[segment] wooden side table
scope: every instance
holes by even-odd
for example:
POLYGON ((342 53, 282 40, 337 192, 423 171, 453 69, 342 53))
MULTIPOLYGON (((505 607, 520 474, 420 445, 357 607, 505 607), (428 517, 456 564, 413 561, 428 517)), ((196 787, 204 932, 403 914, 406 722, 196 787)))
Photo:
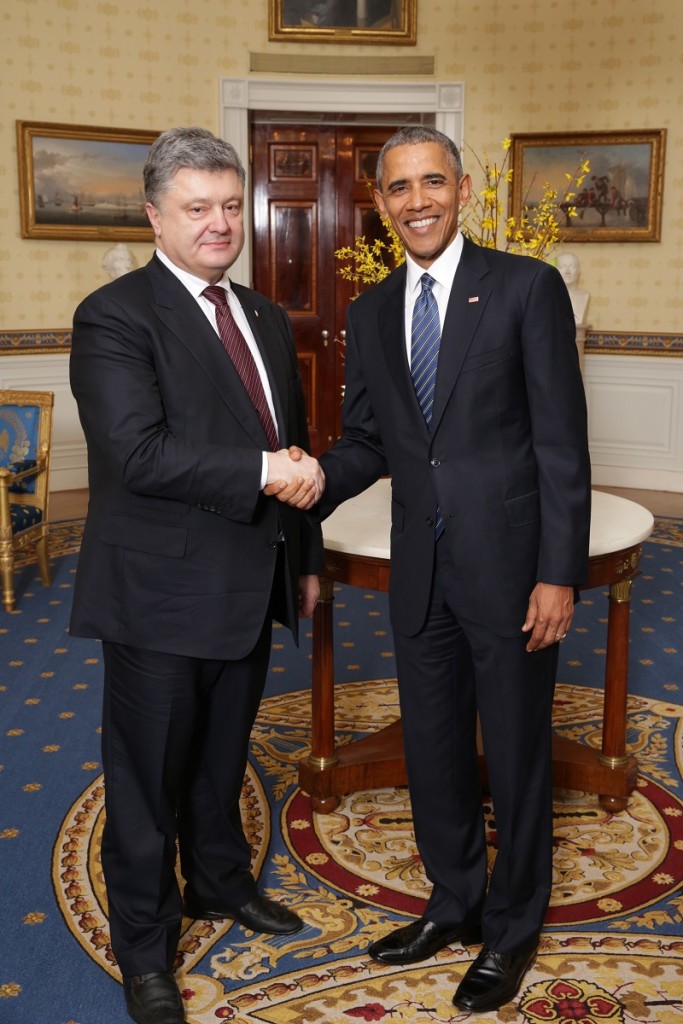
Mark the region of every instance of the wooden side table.
MULTIPOLYGON (((314 810, 325 813, 337 807, 341 793, 407 784, 400 719, 380 731, 337 749, 334 740, 334 683, 333 584, 337 582, 377 591, 389 590, 390 479, 382 479, 358 497, 345 503, 323 524, 325 567, 321 579, 321 598, 313 617, 312 686, 312 742, 310 755, 299 763, 299 785, 311 796, 314 810)), ((604 684, 603 733, 601 751, 560 737, 553 739, 553 775, 555 786, 598 793, 602 807, 611 811, 623 810, 636 783, 637 760, 626 753, 626 727, 630 598, 633 578, 637 575, 643 541, 652 533, 654 517, 640 505, 614 495, 593 490, 588 588, 609 586, 606 666, 604 684)))

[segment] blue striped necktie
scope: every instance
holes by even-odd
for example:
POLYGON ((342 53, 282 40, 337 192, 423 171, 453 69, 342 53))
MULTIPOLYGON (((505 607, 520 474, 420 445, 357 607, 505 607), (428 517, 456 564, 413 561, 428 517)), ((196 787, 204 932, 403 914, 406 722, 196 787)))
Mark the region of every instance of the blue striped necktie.
MULTIPOLYGON (((411 329, 411 374, 418 401, 428 428, 431 428, 435 384, 441 335, 438 305, 432 291, 435 281, 428 273, 421 276, 421 291, 414 305, 411 329)), ((444 526, 440 512, 437 507, 435 521, 435 540, 443 534, 444 526)))

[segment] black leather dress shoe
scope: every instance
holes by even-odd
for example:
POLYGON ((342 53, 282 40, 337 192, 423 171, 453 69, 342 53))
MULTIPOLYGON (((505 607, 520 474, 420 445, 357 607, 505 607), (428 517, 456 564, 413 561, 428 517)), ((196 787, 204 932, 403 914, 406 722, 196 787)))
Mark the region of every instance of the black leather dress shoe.
POLYGON ((129 1016, 138 1024, 186 1024, 186 1020, 181 997, 172 973, 150 973, 136 976, 126 976, 123 980, 126 1003, 129 1016))
POLYGON ((465 946, 481 942, 481 932, 478 924, 465 924, 452 928, 443 928, 425 919, 421 918, 391 933, 369 946, 368 953, 372 958, 385 964, 396 965, 411 964, 427 959, 452 942, 459 941, 465 946))
POLYGON ((279 903, 257 894, 252 900, 239 908, 211 909, 200 908, 190 901, 185 901, 184 912, 189 918, 204 920, 221 920, 225 918, 232 918, 245 927, 256 932, 275 934, 292 934, 301 930, 305 923, 294 913, 279 903))
POLYGON ((523 953, 510 955, 499 953, 484 947, 470 966, 455 992, 453 1003, 459 1009, 474 1012, 483 1012, 497 1009, 514 998, 518 993, 524 976, 535 960, 537 948, 523 953))

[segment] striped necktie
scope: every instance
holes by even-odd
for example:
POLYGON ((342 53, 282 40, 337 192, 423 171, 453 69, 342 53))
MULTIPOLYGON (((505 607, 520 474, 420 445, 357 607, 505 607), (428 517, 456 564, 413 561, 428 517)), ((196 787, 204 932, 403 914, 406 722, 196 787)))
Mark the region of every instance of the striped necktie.
MULTIPOLYGON (((411 374, 418 401, 428 428, 431 428, 433 403, 441 335, 438 305, 432 291, 435 281, 429 274, 425 273, 420 279, 422 288, 414 306, 411 328, 411 374)), ((437 507, 435 519, 435 541, 439 538, 444 530, 444 522, 437 507)))
POLYGON ((277 451, 279 447, 277 430, 271 414, 256 363, 247 343, 235 321, 229 306, 225 289, 219 286, 209 286, 202 292, 216 307, 216 322, 220 338, 238 373, 253 404, 265 432, 272 451, 277 451))

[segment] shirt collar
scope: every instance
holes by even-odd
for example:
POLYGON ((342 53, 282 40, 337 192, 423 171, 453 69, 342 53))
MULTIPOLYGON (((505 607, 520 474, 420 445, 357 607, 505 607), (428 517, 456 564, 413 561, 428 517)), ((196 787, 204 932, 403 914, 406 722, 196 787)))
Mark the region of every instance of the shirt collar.
MULTIPOLYGON (((166 254, 157 248, 155 253, 159 259, 181 282, 193 296, 196 300, 200 297, 208 284, 205 280, 201 279, 177 266, 170 260, 166 254)), ((226 273, 216 285, 224 287, 229 297, 231 291, 230 281, 226 273)))
POLYGON ((406 254, 407 273, 406 284, 406 296, 411 297, 421 289, 420 280, 425 271, 429 273, 431 277, 449 293, 451 289, 463 249, 463 235, 459 232, 447 248, 430 266, 426 271, 413 260, 410 255, 406 254))

